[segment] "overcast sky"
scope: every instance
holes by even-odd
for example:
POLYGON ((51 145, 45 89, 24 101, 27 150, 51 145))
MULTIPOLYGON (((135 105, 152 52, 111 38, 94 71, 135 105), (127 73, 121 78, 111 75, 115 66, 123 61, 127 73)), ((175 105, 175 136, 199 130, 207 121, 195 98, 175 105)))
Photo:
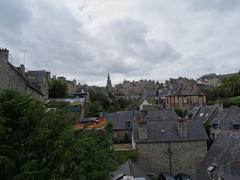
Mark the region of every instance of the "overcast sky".
POLYGON ((25 64, 28 69, 45 69, 56 75, 63 75, 70 79, 76 78, 78 82, 99 85, 105 85, 108 71, 114 84, 125 80, 152 79, 162 81, 171 77, 183 76, 196 78, 203 74, 215 72, 219 74, 234 72, 240 70, 240 0, 0 0, 0 47, 7 47, 11 53, 11 62, 16 65, 24 63, 23 50, 27 50, 25 64))

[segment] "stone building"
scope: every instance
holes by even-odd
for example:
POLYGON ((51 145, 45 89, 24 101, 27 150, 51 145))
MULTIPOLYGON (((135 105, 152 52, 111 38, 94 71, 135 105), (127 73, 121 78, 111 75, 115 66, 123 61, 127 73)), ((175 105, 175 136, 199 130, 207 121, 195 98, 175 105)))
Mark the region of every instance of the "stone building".
POLYGON ((192 106, 204 106, 206 103, 206 97, 204 93, 203 93, 198 89, 193 89, 191 90, 181 90, 173 91, 167 95, 165 96, 166 108, 168 109, 175 108, 179 108, 186 109, 192 106))
MULTIPOLYGON (((71 81, 66 79, 65 77, 58 77, 57 79, 60 80, 64 81, 65 83, 66 81, 67 89, 67 95, 72 96, 77 92, 77 84, 75 79, 71 81)), ((56 76, 53 76, 53 79, 56 79, 56 78, 56 76)))
POLYGON ((199 84, 204 84, 202 85, 213 87, 217 87, 221 85, 221 80, 220 76, 219 76, 214 73, 210 73, 212 74, 207 74, 199 78, 197 81, 199 84))
POLYGON ((156 93, 156 91, 158 86, 156 82, 151 80, 147 80, 131 81, 124 80, 123 83, 122 83, 115 85, 115 86, 114 90, 116 94, 127 95, 140 95, 144 96, 150 92, 154 92, 154 96, 156 93))
POLYGON ((43 98, 44 94, 39 90, 25 77, 24 72, 25 70, 23 65, 18 68, 15 67, 8 61, 9 57, 9 51, 6 49, 0 49, 0 90, 12 89, 32 95, 34 97, 41 99, 43 98))
POLYGON ((25 75, 29 82, 39 89, 44 95, 44 99, 48 99, 49 97, 49 86, 48 86, 50 78, 50 72, 48 72, 44 70, 40 70, 36 71, 29 71, 25 73, 25 75))
POLYGON ((133 138, 132 143, 133 147, 138 151, 139 156, 137 160, 137 164, 148 174, 152 174, 157 175, 161 172, 168 172, 173 175, 180 173, 185 173, 191 175, 193 174, 205 156, 207 152, 207 141, 208 137, 201 123, 202 122, 187 120, 189 121, 183 120, 179 121, 175 119, 169 120, 158 120, 158 118, 153 119, 150 115, 149 117, 147 112, 141 112, 140 118, 136 120, 133 124, 133 138))
POLYGON ((106 113, 105 112, 104 117, 108 122, 112 123, 113 127, 113 134, 114 138, 115 138, 119 141, 124 141, 124 137, 127 136, 128 136, 130 140, 131 136, 132 123, 134 119, 134 112, 132 111, 120 111, 118 112, 110 113, 106 113))

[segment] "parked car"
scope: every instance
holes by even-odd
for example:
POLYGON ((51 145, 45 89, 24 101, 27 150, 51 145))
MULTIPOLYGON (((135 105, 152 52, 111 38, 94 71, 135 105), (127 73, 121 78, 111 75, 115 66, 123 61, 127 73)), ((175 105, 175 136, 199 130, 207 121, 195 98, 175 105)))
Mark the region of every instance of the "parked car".
POLYGON ((158 180, 174 180, 176 179, 167 172, 161 172, 159 175, 158 180))
POLYGON ((191 177, 190 176, 183 173, 180 173, 176 175, 175 178, 177 180, 191 180, 191 177))

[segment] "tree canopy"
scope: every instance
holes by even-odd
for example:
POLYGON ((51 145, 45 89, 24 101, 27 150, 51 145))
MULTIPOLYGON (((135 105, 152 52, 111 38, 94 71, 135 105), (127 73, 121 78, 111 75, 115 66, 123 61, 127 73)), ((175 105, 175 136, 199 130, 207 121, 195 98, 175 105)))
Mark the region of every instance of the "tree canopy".
POLYGON ((100 112, 104 111, 105 112, 114 112, 124 110, 128 110, 130 106, 131 102, 129 100, 121 98, 117 98, 116 96, 111 93, 98 92, 90 91, 90 102, 88 107, 87 114, 89 116, 97 116, 100 112))
POLYGON ((0 92, 0 179, 84 179, 106 179, 109 172, 117 165, 113 158, 114 154, 110 149, 109 131, 88 131, 84 130, 78 131, 74 131, 71 121, 60 111, 47 111, 43 103, 28 96, 12 91, 0 92))
POLYGON ((67 94, 67 85, 65 81, 61 80, 58 80, 54 79, 56 80, 51 80, 49 83, 49 97, 52 98, 62 98, 66 96, 67 94))

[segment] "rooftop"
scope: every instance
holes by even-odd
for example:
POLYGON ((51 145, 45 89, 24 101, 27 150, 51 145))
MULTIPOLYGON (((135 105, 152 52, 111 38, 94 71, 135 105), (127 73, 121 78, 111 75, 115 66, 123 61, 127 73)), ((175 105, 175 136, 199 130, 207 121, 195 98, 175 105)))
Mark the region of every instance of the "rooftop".
POLYGON ((129 160, 127 161, 121 165, 120 165, 116 171, 110 173, 110 180, 120 180, 125 176, 133 176, 135 178, 145 178, 145 180, 149 180, 149 179, 143 172, 136 164, 129 160))
POLYGON ((226 131, 220 134, 210 149, 207 155, 203 161, 193 177, 194 180, 211 179, 210 176, 213 175, 219 176, 225 179, 237 180, 240 179, 240 161, 239 163, 240 157, 240 132, 226 131))
POLYGON ((203 127, 201 122, 196 121, 192 120, 187 120, 187 134, 186 138, 182 139, 179 135, 178 130, 178 121, 153 121, 149 120, 151 121, 147 121, 147 139, 139 139, 138 124, 136 121, 133 125, 133 130, 134 140, 136 143, 140 143, 161 142, 166 142, 187 141, 193 141, 205 140, 209 139, 203 127))
POLYGON ((239 126, 240 124, 240 108, 239 108, 236 106, 232 106, 229 108, 224 109, 222 113, 218 113, 218 114, 210 123, 214 126, 219 128, 234 129, 235 124, 237 126, 239 126))

